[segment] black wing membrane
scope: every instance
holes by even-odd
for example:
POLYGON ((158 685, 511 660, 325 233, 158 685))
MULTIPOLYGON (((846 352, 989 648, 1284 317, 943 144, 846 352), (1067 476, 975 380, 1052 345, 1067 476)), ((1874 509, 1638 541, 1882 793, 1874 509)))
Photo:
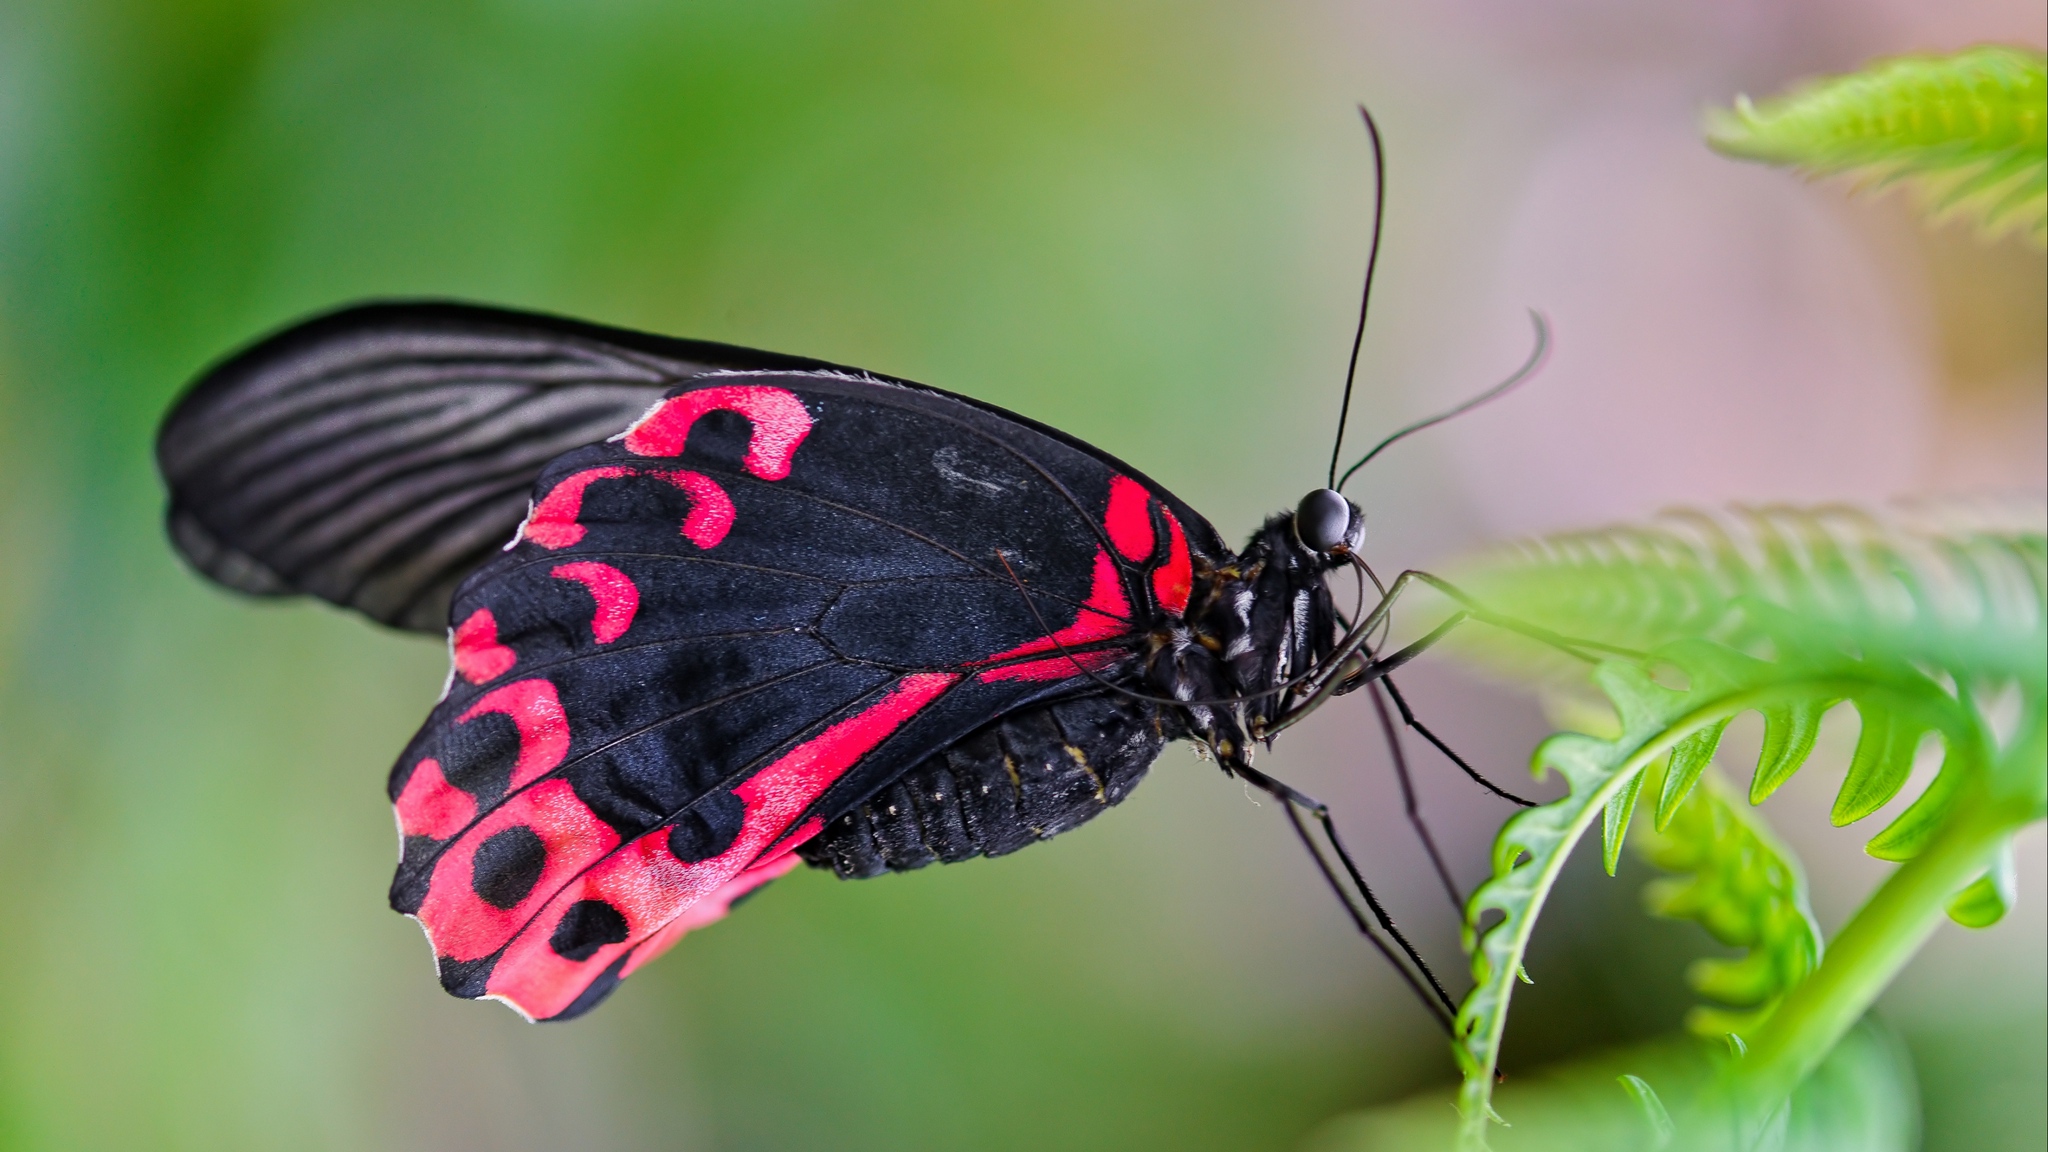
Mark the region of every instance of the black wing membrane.
MULTIPOLYGON (((451 689, 394 767, 390 788, 405 841, 391 900, 428 929, 449 992, 501 999, 537 1019, 577 1015, 690 928, 716 918, 732 900, 797 863, 790 850, 893 785, 1002 717, 1062 703, 1123 702, 1082 671, 1125 676, 1151 628, 1187 605, 1190 566, 1229 558, 1210 526, 1165 491, 1104 454, 1000 412, 931 390, 842 373, 750 371, 687 381, 622 437, 567 453, 547 465, 517 540, 457 589, 451 689)), ((987 780, 935 770, 915 779, 922 795, 965 820, 1013 821, 1036 794, 1025 777, 1057 767, 1112 804, 1163 743, 1157 733, 1126 732, 1132 763, 1088 762, 1092 735, 1063 741, 1048 723, 1044 764, 1005 764, 1006 749, 989 748, 987 780)))
POLYGON ((541 469, 557 455, 616 434, 680 381, 714 371, 825 368, 820 362, 710 343, 654 337, 547 316, 450 303, 393 303, 356 305, 273 334, 204 373, 174 406, 159 432, 156 457, 169 489, 168 530, 176 549, 199 571, 232 589, 259 596, 313 595, 401 629, 438 633, 446 627, 452 589, 512 537, 541 469))

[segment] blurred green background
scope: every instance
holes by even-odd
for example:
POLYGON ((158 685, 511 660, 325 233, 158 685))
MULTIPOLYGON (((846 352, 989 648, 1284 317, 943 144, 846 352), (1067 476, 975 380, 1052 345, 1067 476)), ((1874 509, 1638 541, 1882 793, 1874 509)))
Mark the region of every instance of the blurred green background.
MULTIPOLYGON (((251 606, 200 584, 163 545, 149 440, 164 406, 203 364, 276 324, 359 296, 452 295, 861 364, 983 397, 1086 437, 1179 491, 1233 537, 1319 481, 1365 237, 1365 155, 1351 104, 1370 99, 1387 129, 1396 178, 1360 437, 1480 385, 1521 355, 1523 303, 1550 307, 1562 338, 1552 377, 1507 418, 1408 449, 1368 481, 1377 561, 1422 564, 1488 535, 1650 510, 1669 495, 1886 496, 1953 485, 2038 485, 2039 264, 1704 155, 1690 126, 1698 103, 1885 51, 2032 35, 2039 11, 1989 2, 1938 18, 1880 4, 1406 6, 1043 0, 1002 6, 854 2, 0 0, 0 1145, 8 1148, 1237 1149, 1291 1147, 1326 1117, 1453 1079, 1444 1045, 1327 904, 1273 812, 1177 750, 1117 815, 1019 856, 853 885, 800 873, 643 972, 591 1018, 546 1028, 439 993, 417 928, 383 906, 395 846, 382 775, 437 693, 444 651, 315 606, 251 606), (1863 421, 1817 448, 1813 425, 1752 429, 1741 408, 1759 390, 1863 421)), ((1920 1060, 1932 1147, 2040 1147, 2043 1033, 2039 838, 2024 847, 2028 905, 1995 934, 1942 936, 1892 1009, 1920 1060)), ((1510 1044, 1511 1068, 1675 1027, 1691 930, 1640 920, 1634 885, 1586 874, 1547 918, 1510 1044)), ((1321 716, 1274 763, 1338 802, 1405 920, 1455 970, 1454 920, 1431 891, 1361 714, 1321 716)), ((1543 728, 1529 702, 1438 668, 1420 671, 1413 692, 1491 770, 1510 774, 1543 728)), ((1423 793, 1469 885, 1500 811, 1433 765, 1423 793)), ((1850 909, 1869 877, 1841 839, 1806 842, 1824 923, 1850 909)), ((1823 828, 1824 795, 1780 821, 1823 828)))

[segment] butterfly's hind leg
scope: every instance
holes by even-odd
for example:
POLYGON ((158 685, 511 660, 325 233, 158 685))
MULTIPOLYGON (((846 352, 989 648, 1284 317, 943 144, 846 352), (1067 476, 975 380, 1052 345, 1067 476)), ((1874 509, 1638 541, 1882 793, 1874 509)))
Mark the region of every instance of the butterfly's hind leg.
POLYGON ((1400 736, 1381 694, 1381 682, 1368 686, 1378 723, 1387 746, 1402 794, 1406 818, 1416 833, 1453 908, 1462 913, 1463 898, 1421 813, 1400 736))
POLYGON ((1456 1003, 1374 894, 1339 835, 1327 805, 1242 762, 1230 764, 1230 770, 1248 783, 1278 800, 1301 842, 1360 931, 1395 969, 1442 1027, 1451 1031, 1457 1012, 1456 1003), (1304 811, 1318 822, 1350 881, 1348 889, 1301 818, 1304 811), (1362 912, 1349 894, 1354 889, 1363 899, 1367 911, 1362 912), (1391 944, 1374 930, 1374 924, 1392 940, 1391 944))
MULTIPOLYGON (((1277 732, 1332 697, 1366 686, 1403 795, 1405 815, 1422 844, 1443 889, 1454 908, 1463 911, 1463 897, 1421 812, 1402 741, 1386 706, 1389 696, 1405 725, 1414 729, 1474 780, 1501 797, 1527 807, 1534 803, 1508 792, 1489 781, 1417 718, 1390 675, 1392 671, 1425 651, 1466 619, 1478 616, 1494 623, 1493 616, 1451 585, 1427 573, 1411 570, 1399 574, 1391 588, 1385 588, 1376 608, 1347 633, 1346 640, 1332 656, 1332 666, 1352 665, 1349 675, 1333 675, 1270 731, 1277 732), (1387 620, 1397 596, 1416 582, 1428 584, 1463 605, 1425 637, 1384 658, 1377 658, 1365 638, 1387 620)), ((1359 570, 1377 585, 1368 568, 1360 561, 1359 570)))

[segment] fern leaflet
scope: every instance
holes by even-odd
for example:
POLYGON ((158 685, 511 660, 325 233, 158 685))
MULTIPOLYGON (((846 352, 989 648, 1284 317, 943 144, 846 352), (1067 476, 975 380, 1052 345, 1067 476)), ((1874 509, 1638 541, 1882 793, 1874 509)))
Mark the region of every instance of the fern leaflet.
MULTIPOLYGON (((2043 539, 2035 509, 2004 510, 2017 529, 1954 513, 1939 521, 1781 508, 1724 515, 1675 514, 1661 525, 1556 538, 1497 555, 1466 581, 1489 605, 1536 627, 1635 657, 1602 661, 1591 676, 1620 718, 1612 739, 1565 731, 1538 746, 1534 770, 1557 769, 1570 787, 1565 798, 1512 817, 1495 840, 1493 875, 1468 902, 1465 934, 1476 984, 1461 1008, 1456 1050, 1466 1076, 1460 1099, 1465 1147, 1482 1147, 1508 1004, 1537 916, 1573 845, 1599 820, 1610 874, 1649 768, 1668 765, 1653 790, 1655 823, 1668 831, 1686 810, 1730 720, 1749 710, 1762 714, 1766 735, 1748 793, 1758 803, 1798 770, 1812 752, 1823 715, 1846 702, 1862 720, 1861 733, 1831 815, 1838 825, 1878 812, 1901 791, 1924 737, 1940 741, 1943 762, 1931 785, 1867 844, 1872 856, 1910 860, 1931 842, 1964 799, 1989 790, 2018 797, 2032 820, 2048 802, 2048 765, 2001 743, 1979 698, 1986 689, 2017 686, 2026 732, 2037 732, 2047 711, 2048 617, 2043 539)), ((1819 952, 1800 960, 1795 925, 1779 923, 1761 972, 1710 968, 1718 998, 1764 1007, 1798 982, 1819 952)), ((1965 923, 1988 923, 2004 905, 1995 871, 1952 905, 1965 923)), ((1743 828, 1725 824, 1705 850, 1741 854, 1743 828)), ((1491 651, 1525 667, 1528 653, 1510 638, 1491 651)))
MULTIPOLYGON (((1710 1037, 1749 1033, 1769 1016, 1781 998, 1819 963, 1824 945, 1808 904, 1805 882, 1796 859, 1761 819, 1716 773, 1708 772, 1688 798, 1648 829, 1637 830, 1637 848, 1654 866, 1677 875, 1652 882, 1644 891, 1646 905, 1657 916, 1696 921, 1721 943, 1745 950, 1739 959, 1698 959, 1687 972, 1690 984, 1704 996, 1739 1010, 1701 1006, 1689 1013, 1686 1025, 1697 1034, 1710 1037)), ((1667 783, 1677 777, 1675 765, 1663 777, 1667 783)))
POLYGON ((1859 73, 1823 79, 1757 105, 1740 96, 1732 110, 1710 110, 1705 125, 1709 145, 1728 155, 1801 169, 1816 175, 1854 173, 1876 187, 1902 181, 1917 185, 1932 216, 1960 215, 1975 219, 1987 233, 2017 229, 2038 247, 2048 243, 2048 82, 2041 53, 2013 47, 1984 46, 1947 56, 1903 57, 1879 62, 1859 73))

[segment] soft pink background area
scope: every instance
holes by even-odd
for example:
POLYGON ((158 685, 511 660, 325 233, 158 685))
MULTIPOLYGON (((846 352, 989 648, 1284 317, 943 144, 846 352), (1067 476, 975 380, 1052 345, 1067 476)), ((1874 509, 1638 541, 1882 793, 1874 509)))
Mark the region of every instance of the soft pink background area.
MULTIPOLYGON (((2031 2, 1643 4, 1589 0, 1538 5, 1481 3, 1324 9, 1331 104, 1363 94, 1387 129, 1390 157, 1389 232, 1365 376, 1399 381, 1400 414, 1365 411, 1352 432, 1360 445, 1399 420, 1453 403, 1507 373, 1527 351, 1526 308, 1542 309, 1555 327, 1555 351, 1543 375, 1514 396, 1394 451, 1359 488, 1375 517, 1374 560, 1387 567, 1432 563, 1477 539, 1640 519, 1674 503, 1848 501, 1876 505, 1898 497, 1994 492, 2040 496, 2048 482, 2048 407, 2044 407, 2043 257, 2016 241, 1984 244, 1962 227, 1924 228, 1902 194, 1855 199, 1844 181, 1817 183, 1717 156, 1700 143, 1699 111, 1743 92, 1766 96, 1809 74, 1851 70, 1874 56, 2000 41, 2042 45, 2045 12, 2031 2), (1388 22, 1405 23, 1412 40, 1387 41, 1388 22)), ((1903 1024, 2039 1010, 2048 993, 2043 839, 2037 826, 2020 843, 2022 906, 1991 932, 1945 927, 1884 1001, 1903 1024)), ((1863 856, 1860 845, 1899 805, 1851 829, 1831 830, 1825 816, 1854 735, 1854 720, 1832 717, 1822 754, 1765 811, 1807 860, 1823 925, 1837 926, 1889 868, 1863 856)), ((1424 671, 1417 694, 1497 765, 1516 762, 1542 725, 1519 700, 1424 671)), ((1433 777, 1427 792, 1467 855, 1493 826, 1455 783, 1433 777)), ((1362 188, 1364 163, 1332 164, 1322 187, 1362 188)), ((1373 842, 1390 844, 1403 833, 1381 792, 1373 842)), ((1427 900, 1426 874, 1410 866, 1402 898, 1427 900)), ((1368 721, 1362 710, 1342 723, 1354 736, 1368 721)))

